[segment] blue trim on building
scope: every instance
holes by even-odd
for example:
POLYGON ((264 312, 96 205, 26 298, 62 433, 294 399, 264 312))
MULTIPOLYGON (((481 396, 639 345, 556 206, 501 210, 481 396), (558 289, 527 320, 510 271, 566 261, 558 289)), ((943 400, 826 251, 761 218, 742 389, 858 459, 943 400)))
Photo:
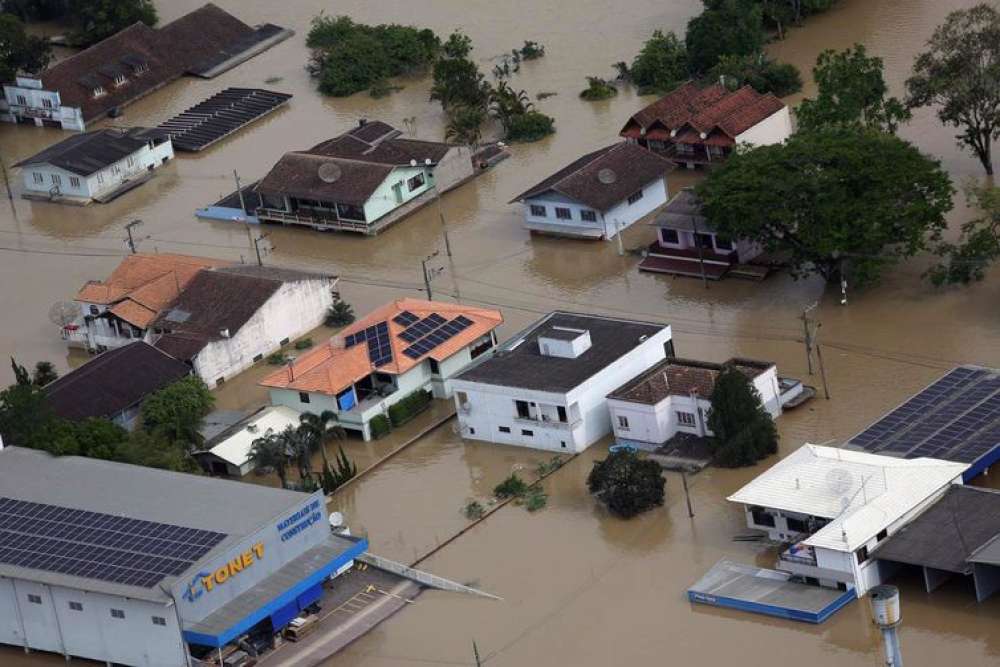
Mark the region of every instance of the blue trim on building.
POLYGON ((716 596, 699 592, 692 590, 688 590, 688 598, 692 602, 756 613, 792 620, 817 624, 822 623, 857 597, 853 587, 849 589, 819 612, 812 612, 791 608, 764 604, 722 596, 716 596))
POLYGON ((203 646, 220 647, 227 645, 261 621, 297 600, 300 595, 323 582, 328 576, 368 550, 368 543, 366 539, 361 539, 330 562, 283 593, 242 619, 218 636, 214 636, 185 630, 182 634, 186 642, 203 646))
POLYGON ((195 214, 197 218, 231 222, 236 221, 243 223, 260 224, 258 217, 254 215, 248 215, 241 209, 217 206, 209 206, 202 208, 196 209, 195 214))
POLYGON ((973 462, 969 468, 962 475, 964 484, 977 477, 994 464, 1000 459, 1000 445, 991 450, 981 457, 973 462))

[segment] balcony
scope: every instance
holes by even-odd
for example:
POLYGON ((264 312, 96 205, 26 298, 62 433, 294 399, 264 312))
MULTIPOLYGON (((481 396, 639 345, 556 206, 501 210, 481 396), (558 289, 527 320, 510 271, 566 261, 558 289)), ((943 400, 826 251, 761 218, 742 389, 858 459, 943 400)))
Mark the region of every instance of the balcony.
POLYGON ((815 552, 812 547, 799 545, 793 545, 779 555, 779 561, 783 562, 816 567, 817 563, 815 552))
MULTIPOLYGON (((319 228, 345 231, 366 232, 370 229, 369 223, 362 221, 353 221, 341 219, 337 219, 331 211, 328 215, 291 213, 279 209, 259 207, 256 212, 259 219, 284 223, 303 224, 319 228)), ((299 209, 306 213, 305 209, 299 209)))
POLYGON ((515 417, 513 421, 518 424, 526 426, 530 426, 538 428, 550 428, 571 431, 583 422, 581 418, 571 422, 563 422, 555 420, 515 417))

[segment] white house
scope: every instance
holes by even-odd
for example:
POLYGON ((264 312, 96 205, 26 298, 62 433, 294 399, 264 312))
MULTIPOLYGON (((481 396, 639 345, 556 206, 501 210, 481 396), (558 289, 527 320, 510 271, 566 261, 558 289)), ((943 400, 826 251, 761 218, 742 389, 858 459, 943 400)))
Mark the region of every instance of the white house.
POLYGON ((358 126, 339 136, 321 143, 307 150, 286 153, 254 188, 262 203, 256 210, 257 219, 271 222, 306 225, 316 229, 329 229, 373 234, 396 222, 442 193, 463 183, 475 174, 470 149, 466 146, 402 138, 400 131, 385 123, 361 121, 358 126))
POLYGON ((555 312, 544 317, 500 347, 495 355, 469 368, 452 381, 462 437, 562 452, 580 452, 612 431, 606 395, 624 382, 673 353, 670 327, 666 325, 575 313, 555 312))
POLYGON ((400 299, 385 305, 345 328, 336 336, 297 358, 291 364, 265 378, 260 384, 269 389, 272 404, 318 413, 328 410, 336 412, 341 427, 361 434, 366 441, 372 437, 371 420, 380 415, 386 415, 389 408, 417 391, 426 390, 438 398, 451 398, 456 376, 474 360, 489 356, 496 344, 495 330, 503 321, 500 311, 466 306, 459 304, 411 299, 400 299))
POLYGON ((701 165, 709 166, 724 161, 738 145, 761 146, 785 142, 792 134, 791 114, 787 106, 771 93, 761 94, 748 85, 732 92, 719 83, 701 89, 694 82, 687 82, 633 115, 622 128, 620 135, 631 141, 657 152, 677 163, 692 168, 701 165))
POLYGON ((765 409, 774 419, 781 415, 786 394, 782 393, 774 363, 738 358, 733 358, 722 364, 674 358, 668 358, 656 364, 640 375, 614 390, 608 396, 608 405, 616 441, 647 449, 655 449, 680 432, 703 437, 713 435, 707 424, 707 417, 711 407, 710 398, 716 379, 724 367, 731 366, 743 372, 759 394, 765 409))
POLYGON ((270 432, 281 433, 288 427, 297 428, 300 423, 300 412, 284 406, 268 406, 239 422, 205 443, 205 448, 201 451, 192 453, 194 457, 208 474, 238 478, 249 474, 255 467, 248 457, 254 441, 270 432))
POLYGON ((338 280, 334 276, 266 266, 238 265, 199 271, 169 308, 164 310, 152 325, 154 346, 190 364, 199 377, 212 388, 218 386, 288 343, 320 325, 333 301, 332 292, 338 280))
POLYGON ((612 239, 621 231, 663 205, 669 197, 665 175, 674 168, 669 161, 632 143, 624 142, 606 147, 583 156, 516 197, 512 202, 524 203, 525 227, 534 232, 593 239, 612 239))
POLYGON ((886 577, 871 551, 930 506, 953 484, 961 484, 966 464, 927 458, 906 459, 808 444, 790 454, 729 497, 729 501, 743 505, 748 527, 766 532, 770 539, 791 544, 780 555, 776 567, 804 578, 807 582, 834 587, 852 586, 859 597, 886 577))
POLYGON ((68 203, 88 203, 93 200, 104 202, 148 180, 154 170, 175 157, 169 134, 156 130, 136 127, 127 129, 117 128, 102 129, 71 136, 16 164, 22 170, 24 190, 23 198, 68 203))

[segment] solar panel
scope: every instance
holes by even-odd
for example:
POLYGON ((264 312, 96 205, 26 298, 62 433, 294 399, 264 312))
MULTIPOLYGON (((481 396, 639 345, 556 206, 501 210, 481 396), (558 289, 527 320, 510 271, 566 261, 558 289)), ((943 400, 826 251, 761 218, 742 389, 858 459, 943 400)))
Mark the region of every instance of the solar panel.
POLYGON ((227 536, 223 533, 189 528, 70 508, 0 497, 0 563, 149 588, 170 576, 180 575, 227 536))
MULTIPOLYGON (((403 350, 403 354, 413 359, 417 359, 431 351, 474 323, 463 315, 447 321, 440 317, 440 324, 421 337, 406 338, 412 344, 403 350)), ((402 336, 412 330, 416 330, 420 323, 403 332, 402 336)))
POLYGON ((377 367, 392 361, 392 353, 389 330, 387 322, 380 322, 352 335, 345 336, 345 347, 349 348, 363 342, 367 343, 369 361, 377 367))
POLYGON ((420 319, 415 315, 408 311, 403 311, 393 318, 393 322, 405 327, 407 327, 420 319))

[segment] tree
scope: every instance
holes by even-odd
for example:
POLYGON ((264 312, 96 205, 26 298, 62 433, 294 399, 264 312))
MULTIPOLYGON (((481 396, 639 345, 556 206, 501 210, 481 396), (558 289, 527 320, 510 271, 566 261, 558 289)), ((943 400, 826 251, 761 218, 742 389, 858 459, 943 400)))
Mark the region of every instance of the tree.
POLYGON ((59 377, 54 365, 50 362, 46 361, 40 361, 36 363, 32 378, 32 383, 40 387, 44 386, 54 381, 59 377))
POLYGON ((760 93, 772 93, 780 98, 802 90, 802 81, 798 69, 793 65, 786 63, 778 63, 767 58, 764 53, 746 56, 722 56, 708 74, 706 78, 712 81, 723 80, 734 89, 747 84, 760 93))
POLYGON ((256 468, 264 469, 268 468, 273 469, 279 478, 282 488, 288 488, 287 474, 289 458, 289 453, 285 439, 279 433, 275 433, 272 429, 268 429, 264 435, 252 441, 247 460, 256 468))
POLYGON ((327 327, 339 327, 348 325, 355 321, 356 317, 351 305, 337 298, 328 309, 324 322, 327 327))
POLYGON ((671 32, 665 33, 656 29, 633 61, 630 69, 623 63, 617 63, 618 78, 632 81, 638 87, 641 94, 653 92, 660 93, 668 91, 678 86, 689 78, 688 56, 684 43, 671 32))
POLYGON ((328 494, 332 493, 338 488, 357 475, 357 467, 347 457, 342 447, 340 447, 337 458, 337 465, 336 469, 329 469, 325 470, 322 476, 322 486, 324 493, 328 494))
POLYGON ((68 8, 67 0, 6 0, 2 5, 4 11, 17 15, 23 22, 52 20, 65 16, 68 8))
POLYGON ((946 226, 944 215, 951 207, 952 185, 939 162, 921 154, 914 146, 894 136, 872 131, 843 128, 829 128, 793 135, 786 143, 736 151, 723 166, 711 172, 696 190, 706 216, 722 236, 758 242, 767 252, 785 254, 792 275, 799 278, 815 272, 832 282, 848 276, 857 285, 876 282, 884 268, 927 249, 931 241, 937 241, 946 226))
POLYGON ((51 49, 46 39, 30 35, 25 32, 24 25, 13 14, 5 13, 0 13, 0 81, 6 82, 13 81, 18 73, 38 74, 47 67, 51 58, 51 49))
POLYGON ((605 100, 618 95, 618 90, 613 83, 599 77, 591 76, 587 76, 588 87, 580 92, 579 96, 583 99, 589 101, 605 100))
POLYGON ((0 433, 6 445, 14 445, 49 450, 51 435, 58 425, 56 416, 46 404, 44 391, 29 382, 25 383, 17 383, 0 392, 0 433))
POLYGON ((654 461, 647 459, 640 459, 636 453, 630 450, 624 449, 609 454, 605 460, 595 462, 587 480, 589 490, 605 503, 610 511, 619 517, 628 519, 664 503, 666 481, 661 467, 654 461))
POLYGON ((141 22, 149 26, 155 26, 158 20, 157 12, 151 0, 69 0, 68 15, 75 27, 71 35, 71 40, 75 46, 88 46, 104 39, 137 22, 141 22))
POLYGON ((490 88, 474 62, 464 58, 445 58, 438 61, 433 67, 433 82, 430 99, 439 101, 446 111, 456 107, 485 108, 489 100, 490 88))
POLYGON ((928 271, 928 276, 935 285, 956 284, 969 284, 983 279, 989 266, 1000 257, 1000 189, 994 186, 978 185, 970 182, 966 187, 966 198, 970 207, 979 209, 983 215, 964 224, 961 229, 961 235, 957 243, 940 243, 936 252, 943 257, 942 261, 928 271))
POLYGON ((449 38, 444 43, 442 47, 442 51, 447 58, 456 59, 467 58, 472 50, 472 41, 470 37, 458 31, 449 34, 449 38))
POLYGON ((321 444, 312 438, 308 430, 301 425, 297 429, 289 424, 279 436, 297 467, 300 481, 304 487, 308 487, 314 481, 312 477, 312 455, 321 444))
POLYGON ((532 110, 512 118, 505 138, 512 142, 531 142, 536 141, 555 132, 554 119, 538 111, 532 110))
POLYGON ((533 109, 533 104, 525 90, 516 91, 509 86, 506 81, 501 81, 489 92, 489 108, 491 113, 500 123, 505 133, 509 133, 512 122, 516 117, 524 115, 533 109))
POLYGON ((685 40, 689 67, 693 72, 704 73, 711 69, 723 55, 736 56, 754 55, 761 52, 767 37, 763 25, 763 12, 757 0, 703 0, 706 8, 700 15, 693 18, 688 22, 685 40))
POLYGON ((959 128, 958 144, 972 149, 989 175, 993 174, 991 143, 1000 137, 1000 12, 987 4, 980 4, 970 9, 951 12, 943 24, 937 28, 928 43, 929 50, 916 58, 913 76, 906 82, 908 106, 912 108, 934 105, 940 122, 959 128))
POLYGON ((14 375, 16 385, 29 386, 33 384, 30 375, 25 367, 17 363, 13 357, 10 357, 11 365, 14 375))
POLYGON ((300 427, 305 435, 313 441, 312 449, 319 449, 324 463, 324 472, 332 470, 325 444, 332 439, 342 440, 346 438, 346 433, 339 423, 337 414, 330 410, 325 410, 318 414, 307 412, 300 415, 300 427))
POLYGON ((141 409, 142 422, 145 430, 155 435, 162 435, 167 441, 181 444, 188 453, 198 448, 204 440, 199 431, 203 419, 211 410, 214 404, 214 397, 199 377, 191 375, 175 382, 149 396, 143 403, 141 409))
POLYGON ((481 127, 486 118, 485 112, 480 108, 460 106, 452 109, 449 115, 449 121, 446 127, 445 139, 452 142, 477 147, 482 137, 482 131, 481 127))
POLYGON ((830 126, 860 126, 894 134, 901 123, 909 120, 911 113, 900 100, 894 97, 886 97, 888 88, 883 77, 883 63, 881 58, 868 56, 863 45, 855 44, 853 48, 842 51, 825 50, 818 57, 813 73, 818 89, 818 95, 815 99, 805 98, 796 111, 799 129, 807 130, 830 126))
POLYGON ((712 439, 713 459, 716 464, 725 467, 738 467, 751 465, 777 451, 778 435, 772 419, 763 407, 760 395, 744 373, 732 366, 726 366, 718 375, 711 396, 711 407, 708 415, 707 426, 714 434, 712 439))

